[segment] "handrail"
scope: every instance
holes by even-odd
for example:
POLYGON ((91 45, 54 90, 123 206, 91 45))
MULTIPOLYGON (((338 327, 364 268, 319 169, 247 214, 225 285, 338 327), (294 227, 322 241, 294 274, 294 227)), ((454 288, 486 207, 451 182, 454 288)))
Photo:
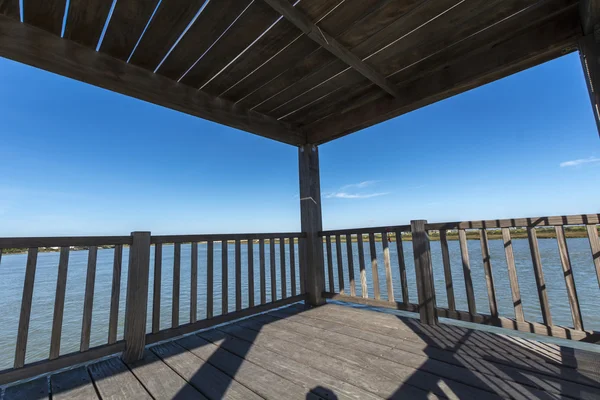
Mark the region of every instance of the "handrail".
POLYGON ((367 227, 365 228, 351 228, 335 230, 327 230, 319 232, 320 237, 337 235, 358 234, 360 233, 365 234, 375 233, 379 234, 383 233, 402 232, 410 232, 411 226, 409 225, 397 225, 395 226, 367 227))
POLYGON ((431 223, 426 224, 426 230, 471 229, 493 228, 530 227, 546 227, 572 225, 600 224, 600 214, 586 214, 584 215, 555 216, 547 217, 534 217, 509 219, 487 220, 455 222, 431 223))
POLYGON ((0 238, 0 249, 14 248, 21 249, 19 248, 50 247, 83 247, 92 246, 115 245, 131 245, 131 236, 78 236, 76 237, 10 237, 0 238))
POLYGON ((151 244, 163 243, 182 243, 205 242, 212 241, 219 242, 223 240, 233 241, 238 240, 249 240, 276 239, 303 238, 307 235, 299 232, 286 232, 284 233, 246 233, 224 234, 203 234, 181 235, 153 235, 151 238, 151 244))

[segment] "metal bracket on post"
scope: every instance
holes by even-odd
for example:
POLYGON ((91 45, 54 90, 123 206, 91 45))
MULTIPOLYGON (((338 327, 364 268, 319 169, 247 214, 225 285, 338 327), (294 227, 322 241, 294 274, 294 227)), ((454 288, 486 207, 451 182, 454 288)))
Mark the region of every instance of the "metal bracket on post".
POLYGON ((434 325, 438 325, 438 319, 436 309, 436 302, 434 286, 431 254, 429 238, 425 227, 427 220, 416 220, 411 222, 412 239, 418 296, 418 307, 420 315, 420 321, 425 324, 434 325))
POLYGON ((125 323, 124 335, 125 343, 125 349, 122 357, 125 362, 133 362, 142 359, 144 354, 146 331, 149 273, 151 234, 150 232, 131 232, 132 242, 129 251, 128 282, 126 300, 125 323))

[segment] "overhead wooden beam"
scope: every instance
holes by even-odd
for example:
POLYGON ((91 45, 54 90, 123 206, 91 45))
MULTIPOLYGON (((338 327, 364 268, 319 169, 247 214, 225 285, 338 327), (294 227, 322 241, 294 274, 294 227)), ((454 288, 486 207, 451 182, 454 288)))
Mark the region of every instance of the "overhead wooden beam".
POLYGON ((205 93, 144 69, 126 63, 68 40, 63 39, 46 31, 21 23, 15 19, 0 15, 0 56, 129 96, 272 139, 294 145, 301 145, 305 143, 305 134, 294 126, 257 112, 244 109, 226 100, 213 97, 205 93))
POLYGON ((399 90, 381 74, 373 69, 334 38, 311 21, 309 17, 285 0, 263 0, 270 6, 298 28, 310 38, 345 63, 360 73, 372 82, 396 98, 401 96, 399 90))
POLYGON ((592 34, 595 30, 600 32, 600 0, 580 0, 579 4, 580 10, 580 14, 582 27, 584 35, 592 34))
POLYGON ((304 127, 308 134, 308 143, 321 144, 436 102, 556 58, 575 50, 581 31, 576 9, 570 9, 552 19, 524 31, 498 44, 493 44, 477 50, 448 64, 440 65, 439 69, 403 84, 399 88, 405 95, 400 99, 381 98, 366 104, 362 103, 356 108, 348 108, 344 113, 336 113, 304 127))

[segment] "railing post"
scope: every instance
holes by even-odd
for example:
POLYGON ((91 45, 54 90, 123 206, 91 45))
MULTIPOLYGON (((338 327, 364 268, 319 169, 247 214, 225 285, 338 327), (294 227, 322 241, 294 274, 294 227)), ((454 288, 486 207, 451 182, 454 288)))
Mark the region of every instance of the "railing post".
POLYGON ((308 305, 316 306, 324 304, 325 300, 322 295, 325 288, 323 243, 318 234, 322 229, 322 220, 318 150, 317 146, 307 144, 299 147, 299 171, 301 218, 301 228, 306 237, 300 241, 301 246, 300 253, 301 271, 304 275, 308 305))
POLYGON ((579 5, 580 7, 580 15, 583 33, 578 45, 586 82, 588 87, 593 113, 600 133, 600 0, 581 0, 579 5))
POLYGON ((145 344, 147 313, 148 290, 149 278, 150 248, 151 236, 151 232, 131 232, 132 243, 129 249, 128 284, 127 287, 124 336, 125 342, 125 349, 122 357, 125 362, 131 362, 139 360, 143 358, 145 344))
POLYGON ((412 239, 418 296, 418 307, 420 314, 420 321, 425 324, 434 325, 438 325, 438 319, 436 311, 436 303, 433 276, 431 253, 429 239, 427 231, 425 230, 426 220, 413 220, 411 223, 412 239))

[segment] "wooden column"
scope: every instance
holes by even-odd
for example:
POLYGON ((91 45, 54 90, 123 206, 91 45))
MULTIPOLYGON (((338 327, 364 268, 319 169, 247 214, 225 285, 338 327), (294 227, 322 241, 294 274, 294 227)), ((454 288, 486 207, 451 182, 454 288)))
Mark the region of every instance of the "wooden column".
POLYGON ((150 240, 151 236, 150 232, 131 232, 132 239, 132 243, 129 249, 128 283, 127 288, 124 335, 125 343, 125 349, 122 357, 125 362, 132 362, 143 358, 145 343, 147 310, 149 275, 150 251, 150 240))
POLYGON ((322 229, 322 220, 320 186, 318 148, 310 143, 299 147, 299 171, 301 218, 301 230, 307 237, 300 241, 302 245, 300 251, 302 270, 304 272, 305 288, 307 295, 307 301, 309 305, 316 306, 324 304, 325 300, 322 295, 325 288, 323 243, 318 234, 322 229))
POLYGON ((418 305, 421 322, 430 325, 438 325, 438 320, 436 309, 436 302, 434 286, 431 253, 429 239, 425 226, 428 221, 422 220, 413 220, 411 224, 414 257, 418 296, 418 305))
POLYGON ((579 41, 579 48, 585 79, 587 84, 593 111, 600 135, 600 0, 580 0, 580 13, 582 28, 584 34, 579 41))

